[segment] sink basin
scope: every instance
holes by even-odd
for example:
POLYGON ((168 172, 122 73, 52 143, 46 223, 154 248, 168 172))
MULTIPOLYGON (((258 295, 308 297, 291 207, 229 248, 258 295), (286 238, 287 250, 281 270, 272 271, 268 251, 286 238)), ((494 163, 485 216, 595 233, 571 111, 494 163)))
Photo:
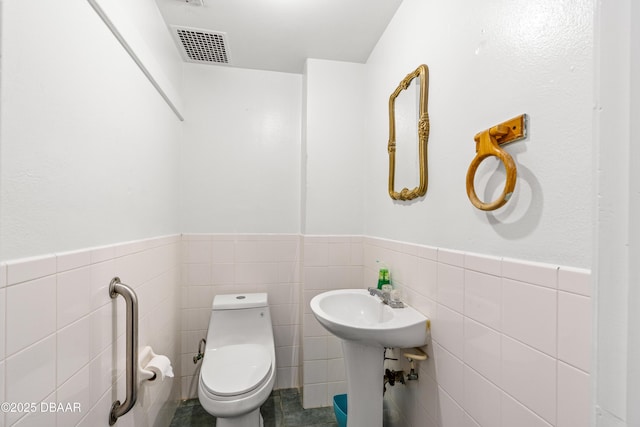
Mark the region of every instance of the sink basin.
POLYGON ((330 332, 340 338, 375 346, 401 348, 421 346, 427 342, 428 332, 428 319, 412 307, 398 308, 392 308, 382 303, 378 296, 371 296, 366 289, 345 289, 325 292, 314 297, 309 304, 317 320, 330 332))
POLYGON ((421 346, 427 343, 429 330, 429 319, 411 307, 392 308, 382 303, 378 297, 370 295, 366 289, 346 289, 325 292, 314 297, 310 302, 310 306, 316 318, 328 331, 342 339, 342 345, 346 371, 348 408, 347 427, 381 427, 383 423, 383 395, 384 347, 404 348, 421 346))

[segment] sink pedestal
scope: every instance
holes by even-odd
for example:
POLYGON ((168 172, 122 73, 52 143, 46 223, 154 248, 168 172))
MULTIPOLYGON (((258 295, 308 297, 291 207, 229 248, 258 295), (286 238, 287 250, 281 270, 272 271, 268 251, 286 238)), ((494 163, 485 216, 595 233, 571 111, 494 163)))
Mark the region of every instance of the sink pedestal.
POLYGON ((347 427, 382 427, 383 423, 384 353, 384 348, 409 348, 423 345, 427 343, 430 319, 408 305, 403 308, 394 308, 382 303, 378 297, 370 295, 370 291, 363 289, 342 289, 324 292, 311 298, 310 307, 315 317, 324 328, 342 340, 348 391, 347 427))
POLYGON ((384 347, 363 344, 356 341, 342 340, 342 344, 347 381, 347 397, 348 401, 347 420, 347 427, 383 427, 383 387, 384 357, 384 347))

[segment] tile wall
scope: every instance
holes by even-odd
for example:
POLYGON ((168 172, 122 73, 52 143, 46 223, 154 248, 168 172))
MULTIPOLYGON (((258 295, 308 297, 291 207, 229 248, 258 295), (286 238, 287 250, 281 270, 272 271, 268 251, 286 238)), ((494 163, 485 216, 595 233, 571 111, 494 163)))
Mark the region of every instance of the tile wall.
POLYGON ((321 236, 304 236, 304 270, 303 347, 304 351, 303 366, 303 407, 308 408, 332 405, 333 395, 346 393, 346 378, 341 344, 341 340, 326 331, 316 320, 310 308, 309 303, 313 296, 328 290, 365 287, 363 280, 363 237, 321 236))
MULTIPOLYGON (((123 282, 134 288, 139 300, 139 346, 151 345, 156 353, 165 354, 172 360, 177 360, 179 340, 178 282, 180 278, 179 260, 180 236, 176 235, 10 262, 0 265, 0 401, 16 403, 15 412, 0 413, 0 426, 107 426, 110 407, 116 398, 123 401, 125 397, 125 305, 122 296, 113 301, 108 294, 109 283, 114 276, 119 276, 123 282), (34 403, 36 412, 26 413, 23 403, 34 403), (63 404, 66 411, 57 411, 55 404, 63 404)), ((168 379, 162 382, 145 382, 140 387, 136 406, 117 422, 119 426, 146 425, 168 425, 178 400, 179 381, 168 379)), ((178 377, 180 367, 174 366, 178 377)))
POLYGON ((196 398, 200 363, 193 365, 193 357, 197 352, 199 340, 206 336, 213 297, 217 294, 251 292, 267 292, 273 325, 276 350, 277 372, 275 388, 294 388, 300 385, 299 374, 301 343, 300 332, 301 236, 284 234, 184 234, 183 239, 182 302, 182 398, 196 398))
MULTIPOLYGON (((135 289, 140 301, 140 345, 149 344, 173 360, 177 379, 143 386, 133 413, 120 419, 119 425, 162 425, 169 420, 177 399, 197 396, 197 366, 192 362, 199 340, 206 335, 212 298, 217 293, 268 292, 273 321, 277 355, 277 388, 302 387, 304 407, 329 406, 333 395, 347 392, 340 341, 321 328, 307 306, 312 296, 330 289, 361 287, 376 283, 378 259, 389 265, 394 285, 403 292, 405 300, 432 319, 432 339, 424 349, 431 358, 418 364, 419 380, 390 388, 384 401, 396 426, 483 427, 510 426, 545 427, 588 426, 590 392, 591 300, 589 271, 356 236, 246 235, 192 234, 145 240, 0 264, 0 402, 80 402, 81 412, 59 413, 7 413, 0 416, 0 425, 104 426, 113 399, 124 397, 124 300, 108 298, 107 286, 116 274, 135 289)), ((398 362, 387 362, 390 369, 409 369, 402 356, 398 362)))
MULTIPOLYGON (((390 267, 393 284, 404 293, 404 300, 432 319, 432 340, 423 348, 431 358, 418 364, 420 380, 388 389, 385 401, 395 425, 422 427, 494 427, 498 426, 557 427, 585 426, 589 424, 591 329, 591 280, 589 271, 504 258, 493 257, 371 238, 349 238, 305 237, 304 276, 304 354, 303 365, 304 406, 309 407, 330 405, 332 396, 346 390, 339 344, 321 328, 308 309, 308 301, 316 294, 332 288, 361 287, 377 283, 377 260, 383 261, 390 267)), ((394 350, 400 361, 387 363, 390 369, 409 369, 399 350, 394 350)))

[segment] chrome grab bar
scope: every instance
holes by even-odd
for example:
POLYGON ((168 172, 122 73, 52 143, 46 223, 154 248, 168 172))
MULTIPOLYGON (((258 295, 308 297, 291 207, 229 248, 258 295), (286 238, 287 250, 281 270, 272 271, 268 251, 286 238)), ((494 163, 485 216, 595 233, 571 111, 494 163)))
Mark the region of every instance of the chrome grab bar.
POLYGON ((121 404, 119 400, 114 401, 111 410, 109 418, 109 425, 114 425, 119 417, 124 415, 135 405, 137 398, 137 368, 136 366, 138 358, 138 304, 137 297, 133 289, 127 285, 122 283, 118 277, 114 277, 111 282, 109 288, 109 294, 112 299, 116 299, 118 294, 122 295, 126 302, 126 400, 121 404))

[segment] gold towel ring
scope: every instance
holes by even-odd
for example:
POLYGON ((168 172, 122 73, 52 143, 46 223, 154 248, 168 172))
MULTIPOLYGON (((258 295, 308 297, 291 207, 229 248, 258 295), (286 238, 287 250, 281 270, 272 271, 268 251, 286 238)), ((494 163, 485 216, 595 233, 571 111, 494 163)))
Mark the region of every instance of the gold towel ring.
POLYGON ((467 194, 472 204, 480 210, 488 211, 497 209, 503 206, 511 197, 515 188, 517 172, 515 163, 510 155, 499 146, 503 144, 521 139, 526 136, 526 116, 524 114, 515 118, 486 130, 475 135, 476 147, 477 154, 470 164, 466 177, 466 186, 467 194), (487 203, 483 202, 477 197, 474 186, 474 180, 477 169, 483 160, 491 156, 496 157, 504 164, 506 172, 506 181, 502 194, 494 201, 487 203))

